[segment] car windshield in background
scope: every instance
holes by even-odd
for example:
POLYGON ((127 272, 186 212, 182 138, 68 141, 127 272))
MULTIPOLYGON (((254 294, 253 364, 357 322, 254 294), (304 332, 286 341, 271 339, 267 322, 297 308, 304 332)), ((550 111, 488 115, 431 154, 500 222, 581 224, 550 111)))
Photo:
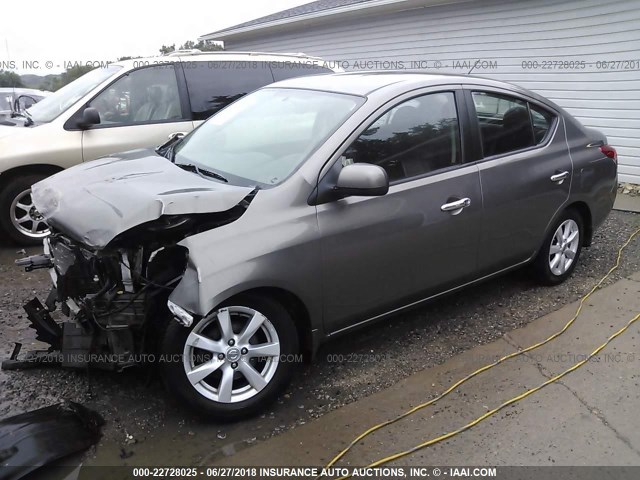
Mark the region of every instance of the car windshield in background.
POLYGON ((34 121, 44 123, 52 121, 65 111, 86 94, 124 67, 113 65, 103 68, 97 68, 87 73, 36 104, 29 108, 29 113, 34 121))
POLYGON ((180 164, 190 164, 219 173, 233 182, 233 177, 264 185, 275 185, 283 181, 300 165, 365 101, 363 97, 308 90, 270 88, 260 90, 239 100, 212 117, 175 148, 175 163, 180 164))
POLYGON ((12 100, 12 96, 7 94, 1 94, 0 92, 0 111, 9 111, 11 110, 12 100))

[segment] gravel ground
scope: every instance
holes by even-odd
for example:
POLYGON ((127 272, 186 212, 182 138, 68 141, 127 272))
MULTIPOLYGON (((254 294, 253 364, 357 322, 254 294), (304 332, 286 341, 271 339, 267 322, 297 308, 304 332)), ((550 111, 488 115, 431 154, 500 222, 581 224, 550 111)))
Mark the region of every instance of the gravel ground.
MULTIPOLYGON (((64 399, 80 402, 100 412, 107 421, 102 442, 89 455, 104 464, 129 464, 133 462, 171 464, 211 462, 218 455, 229 455, 239 448, 307 422, 345 404, 384 388, 417 371, 443 362, 459 352, 496 339, 508 332, 579 298, 614 264, 618 249, 632 231, 640 227, 640 215, 614 211, 596 234, 592 248, 585 249, 572 278, 558 287, 539 287, 531 281, 525 269, 450 296, 329 343, 322 348, 313 364, 302 366, 287 393, 264 415, 234 424, 204 423, 178 407, 166 396, 153 372, 146 370, 130 370, 120 374, 97 371, 66 371, 55 368, 0 372, 0 418, 59 402, 64 399), (168 441, 181 443, 180 459, 173 462, 169 450, 157 447, 168 441)), ((35 347, 33 332, 20 306, 35 295, 45 298, 49 286, 49 277, 42 271, 25 273, 13 265, 13 260, 22 256, 18 248, 5 246, 0 249, 0 330, 2 337, 0 356, 7 358, 15 341, 23 342, 26 350, 35 347)), ((626 249, 621 267, 606 283, 611 283, 640 269, 640 238, 626 249)), ((38 248, 29 249, 28 254, 38 253, 38 248)))

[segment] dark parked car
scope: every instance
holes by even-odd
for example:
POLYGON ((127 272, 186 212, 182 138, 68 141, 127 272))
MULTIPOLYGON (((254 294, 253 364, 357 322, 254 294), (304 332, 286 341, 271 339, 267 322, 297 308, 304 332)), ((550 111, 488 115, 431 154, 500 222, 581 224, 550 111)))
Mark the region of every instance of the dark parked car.
MULTIPOLYGON (((546 284, 559 284, 573 272, 581 252, 612 208, 617 186, 616 152, 601 133, 588 130, 559 106, 525 89, 496 81, 462 76, 368 72, 302 77, 269 85, 233 103, 182 139, 173 139, 157 151, 137 150, 78 165, 34 185, 34 203, 53 231, 45 241, 46 255, 24 261, 31 267, 50 267, 56 285, 47 307, 60 303, 72 323, 65 324, 64 335, 73 335, 74 351, 116 353, 115 369, 133 364, 135 355, 158 347, 165 361, 158 362, 168 389, 191 408, 216 417, 234 418, 259 411, 283 389, 297 365, 293 360, 299 352, 313 354, 320 343, 337 334, 355 335, 355 328, 496 275, 530 264, 537 277, 546 284)), ((61 332, 53 341, 65 350, 61 332)))

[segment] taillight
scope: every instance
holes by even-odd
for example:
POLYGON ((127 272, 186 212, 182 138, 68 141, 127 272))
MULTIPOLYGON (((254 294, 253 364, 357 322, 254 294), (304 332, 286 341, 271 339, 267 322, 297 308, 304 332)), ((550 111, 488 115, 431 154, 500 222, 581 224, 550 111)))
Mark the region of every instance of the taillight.
POLYGON ((616 149, 608 145, 602 145, 604 146, 600 146, 600 149, 603 154, 609 158, 613 159, 616 164, 617 164, 617 154, 616 149))

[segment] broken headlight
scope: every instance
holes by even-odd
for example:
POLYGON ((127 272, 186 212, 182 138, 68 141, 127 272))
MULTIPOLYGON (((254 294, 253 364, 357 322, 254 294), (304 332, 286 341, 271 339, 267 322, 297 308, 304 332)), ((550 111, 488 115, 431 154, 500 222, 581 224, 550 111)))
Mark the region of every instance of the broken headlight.
POLYGON ((181 324, 186 327, 190 327, 193 321, 193 315, 189 313, 189 312, 178 305, 174 303, 170 300, 167 301, 167 306, 169 310, 176 320, 181 324))

